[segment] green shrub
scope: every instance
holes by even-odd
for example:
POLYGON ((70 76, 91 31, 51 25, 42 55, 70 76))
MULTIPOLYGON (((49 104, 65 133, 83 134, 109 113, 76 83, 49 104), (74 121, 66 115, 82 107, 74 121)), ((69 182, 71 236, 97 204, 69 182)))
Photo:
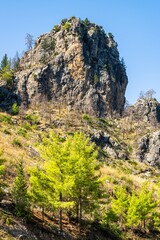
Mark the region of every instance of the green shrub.
POLYGON ((64 25, 67 21, 67 19, 65 18, 61 20, 61 25, 64 25))
POLYGON ((28 131, 29 129, 29 131, 33 129, 31 128, 30 124, 26 123, 20 126, 23 126, 21 127, 28 131))
POLYGON ((72 25, 68 22, 66 22, 63 27, 65 31, 66 30, 70 30, 69 29, 71 26, 72 25))
POLYGON ((11 135, 11 133, 8 129, 4 129, 4 131, 3 132, 8 135, 11 135))
POLYGON ((94 74, 94 84, 97 84, 99 80, 98 77, 98 75, 96 74, 94 74))
POLYGON ((17 133, 22 136, 25 137, 26 137, 27 133, 26 129, 22 128, 19 128, 18 132, 17 133))
POLYGON ((82 117, 83 121, 84 121, 88 123, 89 124, 93 123, 92 122, 92 117, 88 116, 90 115, 85 114, 84 113, 82 117))
POLYGON ((85 26, 88 26, 92 23, 87 19, 89 18, 84 18, 86 19, 82 21, 85 26))
POLYGON ((42 42, 41 46, 43 50, 45 50, 46 52, 46 50, 49 46, 49 45, 46 38, 42 41, 42 42))
POLYGON ((12 121, 11 117, 6 115, 0 114, 0 122, 3 122, 11 124, 12 122, 12 121))
POLYGON ((13 71, 11 70, 9 65, 8 65, 2 69, 0 73, 0 76, 2 80, 6 82, 8 86, 12 85, 13 79, 13 71))
POLYGON ((53 37, 50 44, 50 50, 53 51, 55 50, 55 39, 53 37))
POLYGON ((19 105, 18 107, 17 103, 14 103, 12 106, 12 113, 13 115, 17 115, 19 112, 19 105))
POLYGON ((32 124, 30 125, 35 125, 39 123, 39 117, 34 113, 32 114, 27 114, 25 118, 27 120, 32 124))
POLYGON ((15 138, 12 143, 13 147, 14 146, 22 147, 22 142, 21 144, 20 140, 15 138))
POLYGON ((61 27, 60 25, 55 25, 52 31, 54 33, 56 33, 60 31, 61 27))

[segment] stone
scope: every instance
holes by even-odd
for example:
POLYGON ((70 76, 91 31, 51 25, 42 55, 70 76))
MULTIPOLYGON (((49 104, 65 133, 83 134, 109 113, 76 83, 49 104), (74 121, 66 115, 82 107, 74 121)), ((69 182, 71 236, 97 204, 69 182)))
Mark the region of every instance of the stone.
POLYGON ((154 126, 158 124, 160 121, 160 103, 154 98, 141 98, 143 99, 139 99, 133 106, 128 107, 126 114, 133 120, 144 122, 148 123, 154 126))
POLYGON ((160 132, 159 130, 149 134, 148 134, 140 139, 138 147, 137 155, 138 159, 142 162, 144 162, 152 166, 160 167, 160 132))
POLYGON ((124 64, 119 60, 119 53, 117 48, 117 44, 114 40, 113 35, 107 36, 102 28, 93 23, 87 24, 82 20, 74 18, 71 18, 67 20, 69 24, 67 28, 62 24, 55 28, 50 32, 39 37, 36 41, 34 48, 24 54, 24 55, 20 62, 20 71, 16 72, 15 83, 16 89, 15 93, 19 95, 19 103, 24 107, 28 107, 36 101, 40 102, 53 99, 54 102, 61 102, 72 110, 76 110, 97 117, 103 117, 117 114, 121 115, 123 111, 125 100, 125 92, 128 81, 124 64))

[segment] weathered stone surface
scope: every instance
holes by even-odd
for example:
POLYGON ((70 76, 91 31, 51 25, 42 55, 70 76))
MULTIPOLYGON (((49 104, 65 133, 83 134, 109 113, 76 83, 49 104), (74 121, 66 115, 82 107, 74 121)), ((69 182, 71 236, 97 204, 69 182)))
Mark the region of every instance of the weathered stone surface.
POLYGON ((123 146, 125 145, 119 143, 111 137, 111 136, 104 132, 100 130, 99 131, 92 129, 91 132, 91 137, 90 135, 91 141, 95 142, 97 146, 100 146, 103 151, 106 152, 109 157, 113 159, 120 159, 127 160, 128 158, 128 156, 126 146, 123 146))
POLYGON ((117 44, 114 40, 112 34, 106 35, 101 27, 94 24, 85 22, 75 18, 71 18, 64 23, 55 27, 51 32, 40 36, 37 40, 34 48, 28 52, 26 52, 20 63, 20 70, 16 75, 16 83, 17 89, 16 93, 19 95, 21 104, 27 107, 35 101, 44 101, 52 99, 55 101, 61 102, 66 105, 69 109, 74 109, 96 116, 105 116, 115 114, 121 114, 123 110, 125 99, 125 92, 128 80, 126 75, 125 66, 119 58, 119 54, 117 48, 117 44))
POLYGON ((156 99, 152 98, 142 98, 137 101, 136 104, 128 108, 127 113, 127 115, 131 117, 133 119, 139 121, 147 122, 151 124, 151 125, 155 125, 160 122, 160 104, 156 99))
POLYGON ((157 166, 160 167, 160 132, 159 130, 151 134, 148 134, 141 139, 139 144, 137 156, 138 156, 139 160, 149 164, 153 166, 157 166))

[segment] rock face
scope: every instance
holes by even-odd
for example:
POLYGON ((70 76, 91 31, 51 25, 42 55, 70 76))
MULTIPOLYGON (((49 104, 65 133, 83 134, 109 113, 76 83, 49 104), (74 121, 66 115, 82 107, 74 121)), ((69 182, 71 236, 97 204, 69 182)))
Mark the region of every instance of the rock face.
POLYGON ((142 98, 137 101, 136 104, 128 108, 127 113, 127 115, 131 117, 133 119, 138 121, 142 121, 150 123, 151 125, 155 125, 160 122, 160 104, 156 99, 152 98, 142 98))
POLYGON ((43 35, 38 38, 33 49, 25 53, 24 57, 20 60, 20 69, 16 74, 16 79, 15 79, 17 90, 16 92, 19 96, 20 101, 24 106, 28 106, 36 101, 52 100, 56 102, 62 103, 70 109, 76 109, 94 116, 104 116, 116 114, 121 114, 123 110, 125 101, 125 92, 128 80, 126 74, 124 63, 119 58, 119 53, 117 49, 117 43, 115 42, 112 34, 106 35, 101 27, 91 23, 87 20, 83 21, 73 17, 67 20, 62 20, 61 24, 55 26, 51 32, 43 35))
POLYGON ((95 142, 97 146, 100 146, 103 151, 112 159, 121 159, 126 160, 128 159, 127 146, 125 146, 112 139, 112 137, 106 133, 102 131, 92 130, 91 133, 91 137, 90 135, 91 141, 95 142))
POLYGON ((137 155, 138 155, 139 160, 147 163, 153 166, 157 166, 160 167, 160 132, 159 130, 149 135, 149 134, 145 136, 140 140, 139 147, 137 155))

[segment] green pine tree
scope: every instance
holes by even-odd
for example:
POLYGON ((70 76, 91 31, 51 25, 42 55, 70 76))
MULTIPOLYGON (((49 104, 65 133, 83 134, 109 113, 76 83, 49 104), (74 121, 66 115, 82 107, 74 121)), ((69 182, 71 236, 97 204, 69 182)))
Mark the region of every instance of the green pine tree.
POLYGON ((98 171, 100 167, 100 165, 97 160, 98 156, 98 152, 95 149, 95 145, 90 143, 90 139, 86 137, 83 133, 78 132, 73 135, 67 138, 66 143, 69 147, 70 151, 69 154, 69 158, 70 172, 74 179, 74 184, 72 190, 72 194, 75 202, 76 210, 80 228, 81 228, 82 212, 90 213, 94 213, 98 204, 98 200, 102 194, 101 187, 101 182, 99 179, 98 171))
POLYGON ((154 216, 154 212, 156 211, 157 206, 157 202, 154 196, 154 190, 149 188, 149 184, 145 182, 140 189, 137 194, 132 194, 132 195, 128 211, 127 221, 127 225, 130 227, 134 227, 142 229, 142 228, 146 229, 146 223, 149 224, 151 220, 152 220, 154 216))
POLYGON ((112 210, 118 218, 119 220, 120 226, 121 228, 124 227, 124 226, 126 222, 127 213, 129 205, 130 200, 130 196, 127 192, 125 188, 126 187, 117 187, 114 192, 115 198, 112 198, 112 210))
POLYGON ((94 148, 94 144, 90 144, 89 139, 85 137, 83 133, 76 133, 72 136, 68 137, 66 140, 61 138, 57 135, 52 132, 48 138, 43 138, 42 143, 39 147, 41 155, 43 159, 43 163, 40 169, 32 171, 30 180, 31 184, 31 193, 32 197, 38 206, 43 207, 49 206, 51 210, 58 209, 59 211, 59 222, 60 232, 62 232, 62 214, 64 210, 68 211, 73 210, 73 206, 77 209, 77 213, 79 220, 81 226, 82 212, 83 211, 90 213, 94 211, 94 207, 97 205, 100 194, 100 184, 99 178, 97 172, 99 165, 96 160, 97 156, 97 152, 94 148))
POLYGON ((69 171, 71 167, 70 166, 68 160, 69 150, 67 146, 63 140, 57 135, 53 133, 51 133, 49 138, 43 138, 43 141, 40 147, 40 151, 41 155, 44 160, 44 164, 43 168, 45 176, 47 181, 48 187, 46 193, 45 191, 47 202, 48 200, 48 205, 50 205, 52 209, 58 209, 59 211, 59 223, 60 233, 62 233, 62 214, 64 209, 67 209, 72 207, 73 206, 73 202, 70 197, 72 188, 74 184, 74 180, 69 171))
POLYGON ((15 212, 17 216, 26 216, 28 214, 29 210, 29 202, 27 190, 27 184, 24 171, 23 163, 24 162, 20 161, 17 168, 17 174, 13 187, 12 192, 13 200, 16 206, 15 208, 15 212))
POLYGON ((7 55, 6 53, 2 59, 0 67, 1 71, 2 70, 8 66, 10 69, 10 65, 11 65, 7 55))

